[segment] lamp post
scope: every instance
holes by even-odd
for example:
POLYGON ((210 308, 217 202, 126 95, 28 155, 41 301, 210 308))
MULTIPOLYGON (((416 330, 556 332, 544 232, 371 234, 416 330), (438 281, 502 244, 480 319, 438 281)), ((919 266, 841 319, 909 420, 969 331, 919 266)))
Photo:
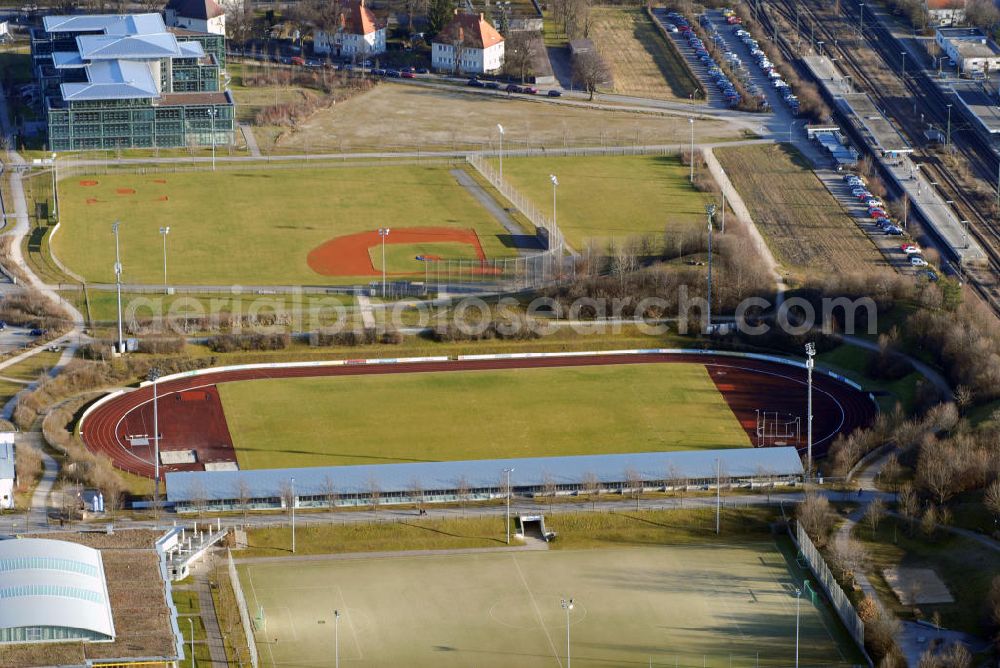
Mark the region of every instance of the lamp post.
POLYGON ((290 480, 290 497, 289 502, 291 506, 291 550, 294 555, 296 551, 295 513, 296 502, 295 489, 295 479, 293 476, 290 480))
POLYGON ((497 127, 499 134, 499 176, 502 183, 503 177, 503 140, 505 131, 502 125, 498 123, 497 127))
POLYGON ((810 342, 805 345, 805 350, 807 357, 806 367, 807 371, 807 462, 806 475, 808 480, 811 476, 812 460, 812 426, 813 422, 812 399, 813 392, 812 383, 812 377, 814 365, 814 357, 816 353, 815 343, 810 342))
POLYGON ((716 205, 711 203, 706 205, 707 223, 708 251, 707 295, 707 332, 710 334, 712 330, 712 258, 713 217, 716 211, 716 205))
POLYGON ((901 51, 901 78, 905 78, 905 61, 907 53, 906 51, 901 51))
POLYGON ((211 136, 212 158, 212 171, 215 171, 216 167, 216 147, 215 124, 215 120, 219 109, 213 108, 206 110, 211 120, 211 136))
POLYGON ((160 368, 154 367, 148 371, 148 380, 152 382, 153 386, 153 412, 154 466, 154 512, 158 520, 159 508, 160 468, 160 458, 159 451, 160 437, 158 427, 158 380, 161 375, 160 368))
POLYGON ((800 619, 800 608, 802 589, 796 587, 795 592, 797 601, 796 606, 796 636, 795 659, 795 668, 799 668, 799 641, 800 619))
POLYGON ((57 182, 58 181, 57 174, 57 164, 56 159, 57 155, 54 151, 51 155, 52 167, 52 184, 53 206, 53 215, 55 219, 58 219, 58 205, 57 182))
POLYGON ((115 238, 116 259, 114 269, 116 281, 117 297, 118 323, 118 353, 123 355, 124 351, 122 311, 121 282, 122 267, 120 259, 120 254, 119 233, 120 223, 116 221, 112 226, 112 230, 114 234, 115 238))
POLYGON ((561 606, 565 611, 566 619, 566 655, 567 661, 566 668, 571 668, 571 656, 570 633, 570 611, 572 611, 574 607, 574 601, 571 597, 570 599, 562 599, 561 606))
POLYGON ((963 247, 967 249, 969 248, 969 236, 968 234, 970 221, 966 220, 959 221, 963 227, 963 247))
POLYGON ((514 470, 514 467, 503 469, 503 473, 506 474, 506 515, 505 513, 506 521, 506 543, 510 545, 510 519, 511 487, 511 474, 514 470))
POLYGON ((951 114, 952 104, 946 104, 947 110, 947 125, 946 142, 946 146, 950 146, 951 130, 951 114))
POLYGON ((386 271, 385 248, 385 241, 390 232, 390 228, 379 228, 378 231, 381 241, 382 271, 382 299, 386 299, 386 271))
POLYGON ((557 207, 556 194, 559 183, 557 178, 554 174, 550 174, 550 178, 552 185, 553 200, 552 211, 552 217, 553 227, 555 228, 557 221, 557 207))
POLYGON ((166 294, 168 290, 167 271, 167 236, 170 231, 170 226, 163 226, 159 228, 159 232, 163 239, 163 264, 164 286, 164 291, 166 294))
POLYGON ((335 626, 335 668, 339 668, 339 623, 340 615, 339 610, 334 610, 335 626))
POLYGON ((690 162, 690 174, 689 181, 693 184, 694 170, 694 119, 689 117, 690 133, 691 137, 690 142, 690 152, 689 156, 690 162))
POLYGON ((192 668, 196 668, 196 663, 194 647, 194 643, 193 618, 189 616, 189 625, 191 640, 190 639, 191 653, 191 664, 192 668))
POLYGON ((859 37, 863 37, 864 23, 864 12, 865 2, 859 2, 859 37))
POLYGON ((720 535, 721 511, 721 459, 717 457, 716 459, 717 477, 717 488, 716 521, 716 535, 720 535))

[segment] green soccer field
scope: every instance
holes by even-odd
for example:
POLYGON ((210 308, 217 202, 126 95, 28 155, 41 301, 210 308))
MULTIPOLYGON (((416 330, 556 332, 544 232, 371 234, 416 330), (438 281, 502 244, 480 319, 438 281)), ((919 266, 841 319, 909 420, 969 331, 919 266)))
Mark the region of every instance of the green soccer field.
MULTIPOLYGON (((333 666, 335 635, 339 635, 341 666, 455 666, 566 666, 567 617, 560 601, 571 597, 575 604, 568 617, 573 666, 654 666, 722 668, 788 667, 794 664, 796 616, 795 582, 785 558, 774 543, 746 543, 738 545, 673 545, 584 550, 526 551, 314 561, 251 563, 239 566, 241 582, 252 616, 263 609, 263 622, 255 635, 262 667, 333 666), (336 629, 333 610, 341 615, 336 629)), ((800 612, 800 666, 834 666, 861 663, 853 649, 845 643, 829 613, 803 597, 800 612)))
POLYGON ((620 241, 635 235, 660 234, 666 229, 694 229, 705 222, 705 205, 712 200, 707 194, 695 191, 689 183, 689 171, 675 156, 627 156, 610 157, 509 158, 504 160, 504 177, 549 215, 552 205, 552 185, 548 175, 555 174, 559 182, 557 193, 557 222, 568 242, 576 249, 583 250, 590 239, 604 244, 613 238, 620 241))
MULTIPOLYGON (((268 169, 251 167, 238 171, 211 171, 152 174, 114 174, 63 178, 59 185, 61 225, 52 243, 53 252, 68 268, 92 282, 114 282, 115 243, 111 223, 121 221, 120 235, 124 282, 155 284, 163 283, 163 240, 159 228, 170 226, 166 244, 168 282, 175 284, 223 285, 320 284, 350 283, 371 280, 371 276, 352 277, 322 276, 309 267, 306 255, 329 239, 381 227, 440 226, 476 230, 487 257, 515 256, 516 252, 505 245, 506 230, 452 175, 448 166, 389 166, 383 167, 313 167, 309 169, 268 169)), ((389 272, 411 271, 411 261, 398 268, 389 263, 389 272)), ((362 262, 371 264, 366 250, 360 250, 362 262)))
POLYGON ((218 386, 241 469, 250 469, 593 454, 747 447, 751 441, 701 364, 629 364, 585 367, 396 374, 368 376, 273 379, 223 383, 218 386))

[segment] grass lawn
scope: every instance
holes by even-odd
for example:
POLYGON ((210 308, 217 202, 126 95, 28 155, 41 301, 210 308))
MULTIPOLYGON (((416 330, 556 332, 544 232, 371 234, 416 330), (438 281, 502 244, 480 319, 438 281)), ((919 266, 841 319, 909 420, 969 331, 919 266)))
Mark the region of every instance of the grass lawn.
POLYGON ((675 229, 704 224, 705 204, 711 200, 708 195, 694 191, 688 180, 688 169, 674 156, 631 156, 627 157, 581 157, 504 159, 504 177, 547 212, 552 210, 552 187, 548 174, 555 174, 559 180, 557 207, 558 224, 571 245, 581 250, 589 239, 604 243, 614 237, 620 241, 630 236, 661 233, 666 229, 675 229))
POLYGON ((867 369, 875 353, 855 346, 841 345, 832 350, 818 355, 816 360, 833 367, 844 375, 861 384, 866 390, 887 393, 877 397, 882 410, 891 411, 898 401, 907 413, 912 412, 918 382, 922 377, 918 372, 914 371, 897 380, 891 381, 875 380, 868 376, 867 369))
POLYGON ((684 60, 657 30, 649 16, 641 8, 597 7, 590 12, 593 23, 591 36, 611 70, 614 93, 653 98, 688 100, 691 93, 700 87, 684 60))
MULTIPOLYGON (((430 242, 415 244, 387 244, 384 249, 385 257, 385 265, 390 272, 421 273, 427 269, 428 263, 417 258, 420 256, 450 260, 462 260, 473 261, 478 259, 477 251, 473 245, 459 242, 430 242)), ((383 266, 382 257, 382 249, 379 245, 369 249, 369 256, 376 270, 381 271, 383 266)))
POLYGON ((934 569, 955 599, 953 604, 919 605, 924 619, 930 620, 934 612, 940 612, 943 627, 964 631, 982 637, 987 637, 984 614, 984 606, 992 579, 1000 574, 1000 561, 996 553, 970 539, 940 531, 933 541, 927 539, 917 530, 911 538, 903 520, 888 517, 880 526, 874 539, 868 526, 858 525, 854 533, 865 545, 872 560, 867 571, 883 602, 899 616, 913 619, 913 609, 902 605, 885 581, 881 570, 894 565, 934 569))
POLYGON ((251 167, 237 171, 171 173, 156 175, 117 174, 65 179, 60 184, 62 225, 53 245, 55 254, 70 268, 93 282, 112 282, 115 248, 110 222, 121 220, 121 248, 125 282, 159 284, 163 282, 163 239, 158 228, 170 225, 167 241, 168 277, 173 284, 328 284, 334 282, 357 282, 355 277, 323 277, 307 266, 307 253, 333 237, 389 226, 400 227, 402 221, 413 221, 422 226, 450 226, 476 229, 487 256, 510 255, 501 238, 507 232, 456 180, 447 167, 389 166, 348 168, 270 169, 251 167), (79 185, 86 181, 98 181, 96 186, 79 185))
POLYGON ((589 367, 401 374, 382 376, 275 379, 223 383, 219 387, 241 469, 455 460, 746 447, 751 443, 701 364, 627 365, 589 367), (463 406, 460 418, 447 409, 452 406, 463 406))
POLYGON ((803 268, 842 272, 888 266, 878 249, 811 170, 803 156, 785 145, 753 145, 716 149, 714 153, 748 206, 755 222, 778 261, 790 269, 803 268))
MULTIPOLYGON (((309 665, 329 658, 334 641, 332 609, 339 610, 340 657, 352 666, 550 666, 565 659, 567 616, 559 601, 571 597, 575 603, 568 615, 573 660, 585 666, 661 665, 721 668, 731 665, 789 666, 795 651, 795 581, 799 574, 791 572, 788 559, 773 542, 733 542, 726 543, 633 545, 606 549, 576 549, 313 561, 286 563, 250 563, 239 566, 242 585, 250 608, 263 607, 266 624, 256 635, 262 666, 309 665)), ((804 603, 801 608, 801 659, 805 665, 845 665, 858 660, 825 611, 804 603)), ((560 518, 551 520, 557 531, 560 518)))

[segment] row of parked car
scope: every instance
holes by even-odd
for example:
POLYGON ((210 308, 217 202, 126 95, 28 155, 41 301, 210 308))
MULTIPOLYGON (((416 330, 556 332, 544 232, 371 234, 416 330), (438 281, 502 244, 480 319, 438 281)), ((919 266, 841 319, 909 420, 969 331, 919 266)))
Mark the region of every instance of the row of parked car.
POLYGON ((737 27, 734 33, 748 49, 758 65, 793 113, 798 115, 799 109, 799 101, 789 85, 782 77, 773 64, 750 33, 743 28, 737 27))
MULTIPOLYGON (((521 85, 510 83, 502 88, 509 93, 515 93, 536 95, 540 92, 537 88, 529 85, 521 85)), ((471 87, 491 89, 492 90, 501 90, 501 82, 488 80, 484 81, 474 77, 467 80, 467 85, 471 87)), ((562 93, 559 90, 553 89, 546 92, 547 97, 560 97, 562 93)))
POLYGON ((694 51, 696 56, 706 67, 710 76, 730 107, 739 104, 741 98, 732 83, 709 53, 703 42, 694 31, 685 17, 678 12, 669 12, 668 17, 687 40, 689 45, 694 51))

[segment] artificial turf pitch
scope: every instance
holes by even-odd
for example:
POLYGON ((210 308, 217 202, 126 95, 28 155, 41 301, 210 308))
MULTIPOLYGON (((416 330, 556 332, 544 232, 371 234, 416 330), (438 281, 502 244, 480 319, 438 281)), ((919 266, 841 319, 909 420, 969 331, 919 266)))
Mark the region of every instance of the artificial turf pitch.
MULTIPOLYGON (((795 582, 785 559, 772 542, 735 545, 652 546, 583 550, 527 551, 312 561, 252 563, 239 566, 242 586, 252 615, 262 608, 264 623, 255 635, 262 666, 332 666, 335 637, 333 610, 340 610, 339 635, 341 666, 566 666, 566 617, 560 600, 574 598, 569 618, 572 660, 574 666, 676 666, 716 668, 794 665, 796 613, 795 582)), ((847 665, 857 659, 850 646, 843 646, 830 614, 813 606, 809 598, 801 599, 800 666, 847 665)))
MULTIPOLYGON (((164 279, 164 251, 167 263, 167 279, 174 284, 224 285, 325 284, 356 282, 359 277, 321 276, 307 264, 308 253, 334 237, 387 227, 436 226, 475 230, 487 258, 517 255, 504 241, 509 233, 452 175, 448 166, 388 166, 380 167, 311 167, 307 170, 249 167, 235 171, 140 174, 117 173, 66 178, 59 182, 60 228, 52 243, 53 253, 70 269, 92 282, 114 282, 115 242, 111 225, 119 220, 123 279, 127 283, 160 284, 164 279), (165 246, 159 228, 170 226, 165 246)), ((389 272, 424 272, 409 261, 399 268, 389 265, 389 272)), ((361 250, 365 263, 369 263, 366 250, 361 250)))
POLYGON ((337 377, 271 379, 222 383, 218 387, 241 470, 251 469, 596 454, 749 447, 751 442, 702 364, 631 364, 619 365, 337 377))

